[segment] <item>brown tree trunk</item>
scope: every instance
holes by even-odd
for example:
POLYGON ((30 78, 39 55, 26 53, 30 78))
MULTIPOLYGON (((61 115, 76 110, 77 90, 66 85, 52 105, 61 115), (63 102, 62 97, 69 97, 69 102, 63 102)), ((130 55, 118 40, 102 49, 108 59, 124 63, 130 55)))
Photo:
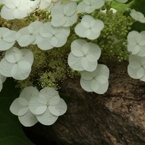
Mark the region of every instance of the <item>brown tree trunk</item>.
POLYGON ((135 80, 129 77, 126 71, 127 67, 127 62, 119 63, 109 62, 111 63, 107 65, 110 69, 110 86, 107 92, 103 95, 98 95, 94 93, 88 93, 81 89, 79 82, 79 79, 69 79, 63 82, 62 83, 60 92, 66 96, 71 96, 71 98, 66 101, 68 105, 68 110, 66 114, 60 117, 54 125, 50 126, 43 126, 39 124, 30 129, 36 132, 37 132, 48 140, 52 139, 57 141, 58 145, 145 145, 145 83, 138 80, 135 80))

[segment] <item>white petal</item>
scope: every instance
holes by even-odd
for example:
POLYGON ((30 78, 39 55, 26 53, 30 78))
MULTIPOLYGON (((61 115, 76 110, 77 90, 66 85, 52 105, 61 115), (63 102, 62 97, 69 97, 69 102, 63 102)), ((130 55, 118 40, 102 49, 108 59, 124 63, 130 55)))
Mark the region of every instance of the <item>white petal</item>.
POLYGON ((84 71, 79 72, 81 73, 81 77, 85 80, 89 80, 88 81, 93 79, 93 77, 90 72, 84 71))
POLYGON ((29 111, 25 114, 26 115, 20 116, 18 118, 22 125, 26 127, 30 127, 34 125, 38 122, 37 118, 29 111))
POLYGON ((71 52, 68 56, 68 65, 75 70, 79 71, 83 71, 84 70, 81 64, 81 58, 74 56, 71 52))
POLYGON ((67 106, 63 99, 60 99, 59 103, 57 105, 53 106, 49 106, 49 110, 51 113, 52 114, 56 116, 59 116, 64 114, 67 110, 67 106))
POLYGON ((57 93, 59 92, 54 89, 55 88, 48 87, 43 88, 40 92, 40 95, 45 97, 47 101, 48 100, 50 100, 48 99, 55 97, 53 96, 58 96, 59 94, 57 93))
POLYGON ((83 27, 81 23, 78 23, 75 28, 75 33, 79 36, 83 38, 85 37, 86 29, 87 28, 83 27))
POLYGON ((20 94, 19 98, 20 96, 20 98, 24 98, 28 101, 30 101, 30 99, 34 97, 38 97, 38 93, 39 93, 37 89, 34 87, 31 86, 24 88, 20 94))
POLYGON ((94 92, 98 94, 104 94, 107 90, 109 85, 108 81, 104 84, 97 84, 99 83, 95 80, 94 79, 91 83, 91 87, 94 92))
POLYGON ((20 51, 22 52, 23 56, 21 59, 21 62, 23 60, 27 61, 31 64, 32 64, 34 60, 34 56, 31 50, 27 49, 21 49, 20 51))
POLYGON ((93 92, 93 91, 91 87, 91 81, 85 80, 82 78, 80 80, 80 84, 83 89, 88 92, 93 92))
POLYGON ((8 7, 3 6, 1 12, 1 17, 5 19, 10 20, 14 19, 13 12, 13 10, 11 9, 6 8, 8 7))
POLYGON ((51 105, 57 105, 59 103, 60 99, 60 97, 59 96, 56 96, 52 97, 49 101, 49 105, 53 106, 51 105))
MULTIPOLYGON (((10 107, 10 111, 15 115, 19 115, 19 111, 24 108, 27 107, 28 103, 26 99, 22 98, 16 98, 12 103, 10 107)), ((22 114, 20 115, 24 115, 27 111, 22 114)))
POLYGON ((55 123, 58 118, 57 116, 52 115, 48 109, 47 109, 45 113, 41 115, 36 116, 39 122, 44 125, 51 125, 55 123))
POLYGON ((14 64, 9 63, 4 57, 0 62, 0 73, 4 76, 9 77, 13 76, 11 74, 11 69, 13 68, 14 64))

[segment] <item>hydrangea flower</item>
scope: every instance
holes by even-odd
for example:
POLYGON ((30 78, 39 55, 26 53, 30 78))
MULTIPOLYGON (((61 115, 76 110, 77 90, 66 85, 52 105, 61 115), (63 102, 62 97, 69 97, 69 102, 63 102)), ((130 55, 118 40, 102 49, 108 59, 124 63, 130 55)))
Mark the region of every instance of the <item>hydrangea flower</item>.
POLYGON ((140 33, 136 31, 132 31, 128 33, 127 39, 128 43, 127 47, 128 51, 135 55, 141 56, 145 56, 145 31, 140 32, 140 33))
POLYGON ((38 6, 38 5, 40 2, 40 0, 25 0, 25 4, 27 7, 27 15, 34 11, 38 6))
POLYGON ((139 79, 143 81, 145 81, 145 57, 140 57, 136 55, 130 55, 129 58, 129 64, 127 70, 130 77, 135 79, 139 79))
POLYGON ((64 114, 66 112, 67 108, 67 106, 63 99, 60 98, 58 92, 53 88, 46 87, 42 89, 39 94, 39 97, 35 98, 35 97, 30 100, 29 104, 29 108, 32 113, 35 114, 38 121, 44 125, 52 125, 57 120, 59 116, 64 114))
POLYGON ((34 21, 36 22, 33 22, 28 26, 21 29, 16 33, 16 39, 19 45, 23 47, 26 46, 31 45, 29 44, 33 44, 37 43, 35 41, 38 34, 39 36, 39 29, 42 25, 43 23, 38 21, 34 21))
POLYGON ((80 72, 81 74, 81 78, 80 82, 81 86, 85 91, 90 92, 94 92, 98 94, 103 94, 107 91, 109 84, 108 80, 109 76, 109 70, 107 66, 102 64, 98 64, 97 68, 93 72, 89 72, 85 71, 80 72))
POLYGON ((52 18, 51 23, 54 27, 58 27, 60 26, 67 27, 71 26, 76 22, 78 17, 77 15, 76 8, 77 8, 77 4, 74 2, 70 2, 66 4, 62 4, 56 5, 52 8, 51 13, 52 18))
POLYGON ((26 17, 27 15, 27 8, 26 1, 22 0, 5 0, 4 4, 6 4, 2 7, 1 12, 1 17, 8 20, 16 19, 20 19, 26 17))
POLYGON ((145 19, 144 15, 140 12, 139 12, 134 9, 132 9, 130 15, 131 17, 137 21, 142 22, 140 23, 145 23, 145 19))
POLYGON ((0 75, 0 92, 2 90, 4 81, 6 80, 6 77, 1 74, 0 75))
POLYGON ((101 51, 98 45, 90 42, 88 42, 82 39, 76 39, 78 40, 74 40, 71 45, 71 51, 68 57, 68 62, 69 66, 75 70, 80 71, 85 71, 83 70, 90 71, 94 71, 96 68, 98 63, 97 61, 99 58, 101 54, 101 51))
POLYGON ((104 4, 105 3, 104 0, 83 0, 83 1, 79 3, 77 8, 79 12, 82 12, 91 13, 96 9, 100 9, 104 4))
POLYGON ((47 8, 50 12, 52 8, 52 7, 60 0, 41 0, 39 6, 40 9, 46 9, 47 8))
POLYGON ((7 28, 2 27, 1 29, 0 27, 0 51, 8 50, 9 49, 14 45, 15 41, 15 37, 14 37, 16 33, 15 31, 11 30, 10 30, 7 28))
POLYGON ((79 36, 85 38, 89 38, 87 39, 93 40, 99 37, 102 29, 104 28, 104 24, 103 21, 99 20, 100 19, 95 19, 91 16, 90 15, 86 15, 82 18, 81 22, 76 25, 75 29, 75 33, 79 36))
POLYGON ((54 47, 60 47, 64 45, 67 41, 67 37, 68 37, 70 32, 70 28, 57 27, 53 27, 50 22, 46 22, 48 23, 43 24, 40 29, 40 36, 37 37, 36 42, 39 48, 43 50, 48 50, 53 48, 54 47))
POLYGON ((29 75, 31 70, 31 68, 33 61, 34 57, 33 59, 33 54, 30 50, 26 49, 23 49, 19 50, 18 48, 14 47, 10 48, 12 49, 7 50, 5 56, 0 62, 0 73, 5 76, 8 77, 12 77, 17 80, 22 80, 26 79, 29 75))
POLYGON ((23 126, 29 127, 35 125, 38 121, 36 117, 31 113, 28 107, 29 101, 32 99, 30 98, 37 97, 38 95, 38 90, 36 88, 29 86, 31 87, 27 87, 23 89, 18 99, 17 97, 12 103, 10 107, 10 111, 15 115, 17 115, 19 120, 23 126))

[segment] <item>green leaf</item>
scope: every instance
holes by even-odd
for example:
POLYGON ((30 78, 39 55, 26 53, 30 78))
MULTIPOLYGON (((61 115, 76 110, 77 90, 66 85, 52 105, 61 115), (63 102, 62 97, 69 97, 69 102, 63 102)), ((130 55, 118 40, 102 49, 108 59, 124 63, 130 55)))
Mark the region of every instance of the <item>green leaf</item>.
POLYGON ((17 116, 13 115, 9 110, 9 108, 13 100, 19 96, 20 89, 15 88, 16 83, 11 79, 8 79, 4 84, 2 92, 0 94, 0 145, 33 145, 30 140, 26 137, 21 127, 21 125, 19 121, 18 120, 17 116))

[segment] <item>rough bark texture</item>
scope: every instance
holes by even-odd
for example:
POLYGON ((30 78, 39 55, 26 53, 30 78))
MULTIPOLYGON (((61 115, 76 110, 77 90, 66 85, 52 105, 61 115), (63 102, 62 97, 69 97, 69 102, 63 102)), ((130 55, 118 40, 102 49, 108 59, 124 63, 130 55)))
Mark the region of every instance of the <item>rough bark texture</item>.
POLYGON ((110 69, 110 86, 107 92, 103 95, 99 95, 92 93, 88 93, 82 90, 79 84, 79 79, 74 80, 70 79, 65 81, 61 84, 62 88, 60 92, 68 96, 72 96, 73 98, 67 101, 68 106, 68 110, 66 114, 60 117, 55 124, 49 127, 43 126, 39 124, 28 130, 34 131, 42 136, 44 136, 46 140, 56 140, 59 145, 145 145, 145 83, 138 80, 131 79, 126 72, 127 66, 127 62, 119 63, 109 62, 111 63, 107 65, 110 69))

